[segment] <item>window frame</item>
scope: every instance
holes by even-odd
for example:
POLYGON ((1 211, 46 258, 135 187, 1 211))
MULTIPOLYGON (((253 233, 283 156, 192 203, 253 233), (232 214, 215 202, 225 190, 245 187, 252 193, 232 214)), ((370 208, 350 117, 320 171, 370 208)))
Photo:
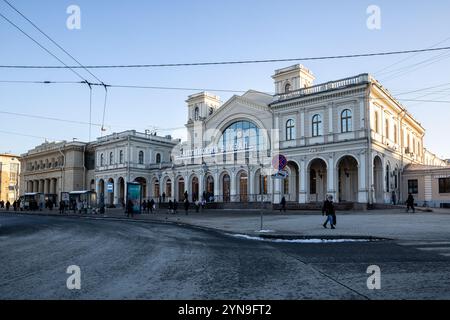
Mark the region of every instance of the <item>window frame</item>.
POLYGON ((438 181, 438 188, 439 194, 449 194, 450 192, 450 177, 445 177, 447 178, 439 178, 438 181))
POLYGON ((320 114, 314 114, 312 118, 312 137, 317 137, 322 136, 321 127, 322 122, 322 118, 320 114))
POLYGON ((295 120, 293 119, 289 119, 286 121, 286 125, 285 136, 286 141, 291 141, 295 140, 296 133, 295 130, 295 120))
POLYGON ((345 133, 352 132, 353 130, 352 121, 353 115, 351 110, 347 108, 348 109, 344 109, 341 113, 341 133, 345 133))
POLYGON ((414 194, 418 194, 418 179, 408 179, 407 183, 408 185, 408 195, 409 193, 414 194))

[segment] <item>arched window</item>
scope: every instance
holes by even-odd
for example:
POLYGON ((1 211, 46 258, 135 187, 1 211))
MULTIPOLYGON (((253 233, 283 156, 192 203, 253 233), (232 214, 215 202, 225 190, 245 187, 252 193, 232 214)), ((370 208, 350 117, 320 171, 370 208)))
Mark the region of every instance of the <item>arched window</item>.
POLYGON ((161 154, 159 153, 157 154, 156 155, 156 162, 157 164, 161 163, 161 154))
POLYGON ((293 119, 289 119, 286 123, 286 140, 294 140, 296 135, 295 132, 295 122, 293 119))
POLYGON ((112 165, 113 163, 114 158, 113 160, 114 157, 113 156, 113 152, 110 152, 109 159, 109 164, 112 165))
POLYGON ((291 89, 291 85, 292 84, 288 83, 286 84, 284 89, 285 93, 289 93, 291 89))
POLYGON ((138 158, 139 164, 144 164, 144 153, 145 152, 141 151, 140 150, 138 158))
POLYGON ((104 155, 103 152, 100 156, 100 166, 104 166, 104 155))
POLYGON ((317 114, 312 117, 312 136, 315 137, 322 135, 322 123, 321 116, 318 114, 317 114))
POLYGON ((219 150, 224 156, 224 163, 226 160, 226 154, 234 152, 234 153, 243 152, 249 149, 256 152, 258 157, 260 151, 265 151, 269 149, 267 140, 265 137, 264 132, 253 123, 249 121, 242 120, 233 123, 230 125, 223 131, 218 143, 219 150))
POLYGON ((346 109, 342 111, 341 116, 341 133, 345 133, 353 131, 352 130, 352 112, 348 109, 346 109))
POLYGON ((124 155, 123 150, 120 150, 119 156, 119 160, 120 164, 123 164, 124 162, 124 155))
POLYGON ((199 120, 199 109, 197 106, 194 111, 194 120, 197 121, 199 120))

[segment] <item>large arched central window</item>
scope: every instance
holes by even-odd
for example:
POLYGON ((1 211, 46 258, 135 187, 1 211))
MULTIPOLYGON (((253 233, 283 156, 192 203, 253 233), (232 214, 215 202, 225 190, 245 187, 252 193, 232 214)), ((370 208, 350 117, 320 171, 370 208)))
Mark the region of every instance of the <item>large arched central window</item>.
POLYGON ((255 124, 249 121, 242 120, 235 122, 229 126, 224 130, 220 139, 219 138, 218 147, 222 153, 229 153, 252 150, 255 151, 260 151, 267 150, 267 144, 263 134, 262 130, 258 128, 255 124))

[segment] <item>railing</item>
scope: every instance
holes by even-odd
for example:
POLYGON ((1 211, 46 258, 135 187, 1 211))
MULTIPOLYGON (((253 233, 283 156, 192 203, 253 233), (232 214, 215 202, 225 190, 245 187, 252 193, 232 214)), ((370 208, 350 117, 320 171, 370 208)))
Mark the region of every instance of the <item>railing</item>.
POLYGON ((179 141, 180 140, 171 138, 158 136, 150 134, 142 133, 133 130, 123 132, 119 133, 114 133, 110 135, 102 137, 97 138, 97 142, 104 142, 108 141, 113 138, 115 139, 120 138, 124 138, 130 136, 147 139, 149 140, 163 142, 170 142, 174 143, 179 142, 179 141))
POLYGON ((291 91, 287 93, 279 94, 275 96, 274 101, 279 101, 315 94, 332 90, 344 88, 355 85, 367 83, 369 82, 369 74, 362 74, 360 75, 343 79, 313 86, 297 90, 291 91))

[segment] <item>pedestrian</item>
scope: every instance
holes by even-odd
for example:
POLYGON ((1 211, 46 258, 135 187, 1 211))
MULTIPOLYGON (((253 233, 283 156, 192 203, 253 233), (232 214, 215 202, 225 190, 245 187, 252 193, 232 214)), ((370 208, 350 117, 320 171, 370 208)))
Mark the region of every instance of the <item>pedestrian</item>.
POLYGON ((177 200, 175 199, 174 198, 173 207, 173 213, 176 214, 177 214, 178 204, 177 200))
POLYGON ((6 204, 6 210, 9 211, 10 205, 11 205, 9 201, 7 201, 6 204))
POLYGON ((59 203, 59 210, 60 214, 64 214, 65 212, 65 203, 62 199, 59 203))
POLYGON ((129 216, 133 217, 133 203, 131 199, 129 201, 128 199, 127 206, 127 217, 131 217, 129 216))
POLYGON ((196 213, 199 213, 200 207, 200 202, 201 201, 197 200, 196 199, 195 204, 196 213))
POLYGON ((414 214, 415 213, 415 209, 414 202, 415 201, 413 196, 410 192, 406 201, 407 208, 406 212, 410 212, 409 211, 411 208, 414 214))
POLYGON ((324 203, 322 210, 322 214, 327 216, 327 219, 323 225, 324 228, 327 228, 328 221, 330 223, 331 229, 335 229, 336 219, 335 210, 333 202, 333 197, 330 195, 324 203))
POLYGON ((13 203, 13 207, 14 211, 17 211, 17 201, 14 201, 13 203))
POLYGON ((168 214, 172 214, 173 212, 173 204, 172 200, 169 200, 168 206, 168 210, 167 212, 168 214))
POLYGON ((280 203, 281 204, 280 211, 281 213, 282 211, 286 212, 286 200, 284 196, 283 196, 280 203))
POLYGON ((147 209, 147 204, 146 200, 143 200, 142 205, 143 212, 145 213, 147 209))
POLYGON ((164 191, 162 194, 162 202, 165 203, 166 195, 164 191))
POLYGON ((190 204, 188 199, 187 197, 184 201, 184 204, 185 214, 188 215, 189 206, 190 204))
POLYGON ((155 208, 154 209, 155 205, 155 202, 153 198, 150 200, 150 202, 148 206, 149 211, 150 209, 150 213, 154 214, 153 213, 153 211, 155 208))
POLYGON ((396 192, 394 191, 392 191, 391 196, 391 200, 393 205, 396 205, 397 200, 396 199, 396 192))
POLYGON ((184 193, 184 199, 188 199, 188 194, 187 189, 184 193))
POLYGON ((48 207, 51 212, 53 209, 53 202, 51 201, 49 201, 48 207))

